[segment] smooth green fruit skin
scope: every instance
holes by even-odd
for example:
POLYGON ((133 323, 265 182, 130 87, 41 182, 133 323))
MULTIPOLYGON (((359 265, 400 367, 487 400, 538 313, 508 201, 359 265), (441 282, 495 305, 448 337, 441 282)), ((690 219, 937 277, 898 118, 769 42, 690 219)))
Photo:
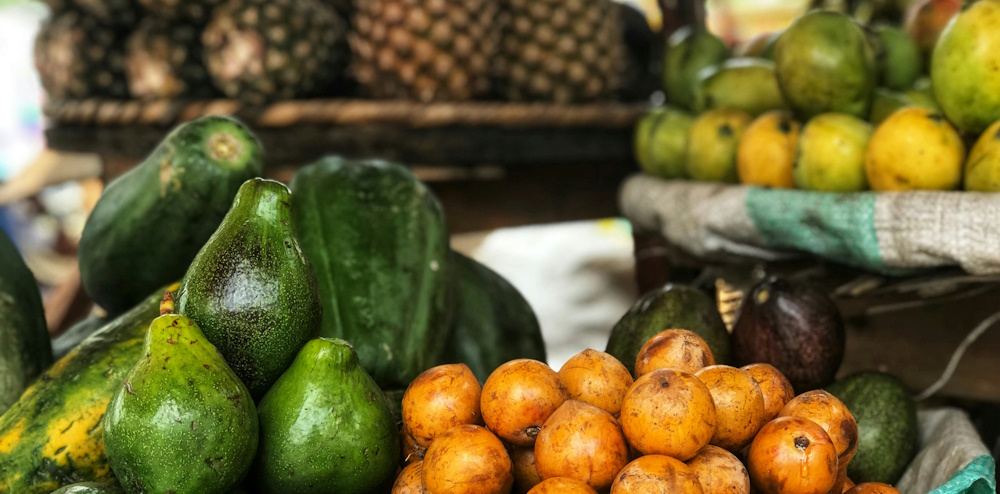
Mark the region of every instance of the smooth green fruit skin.
POLYGON ((178 312, 195 320, 250 391, 255 400, 259 400, 291 363, 302 346, 316 334, 321 322, 322 310, 315 276, 293 232, 291 193, 285 185, 271 180, 251 179, 241 187, 229 212, 217 230, 198 254, 181 283, 177 301, 178 312))
POLYGON ((783 97, 778 85, 773 61, 759 58, 733 58, 718 66, 704 69, 699 75, 699 81, 696 96, 696 112, 701 112, 713 109, 731 109, 743 111, 755 117, 768 111, 781 109, 784 105, 783 97))
POLYGON ((910 88, 921 74, 923 69, 923 58, 919 48, 910 36, 899 27, 882 25, 875 28, 881 42, 884 57, 880 62, 880 84, 891 89, 902 91, 910 88))
POLYGON ((343 340, 319 338, 307 343, 289 368, 260 402, 259 415, 261 429, 260 448, 253 470, 255 489, 259 492, 274 494, 297 493, 306 494, 315 493, 362 494, 385 491, 395 478, 400 454, 400 442, 396 423, 387 400, 374 381, 363 369, 353 348, 343 340))
POLYGON ((112 469, 124 490, 131 494, 159 493, 192 494, 226 494, 241 481, 248 471, 257 448, 259 431, 257 414, 250 393, 191 318, 174 314, 165 314, 152 321, 144 343, 145 356, 130 370, 110 401, 104 419, 104 444, 112 469))
POLYGON ((894 376, 877 372, 863 372, 843 378, 825 389, 842 401, 850 410, 856 419, 859 435, 857 454, 848 465, 848 477, 856 483, 877 482, 892 484, 898 481, 916 453, 918 433, 916 407, 909 390, 894 376))
POLYGON ((449 239, 441 207, 435 196, 403 166, 383 161, 351 161, 336 157, 327 157, 300 170, 291 182, 295 203, 293 210, 295 228, 306 254, 316 271, 324 308, 321 337, 346 339, 356 350, 363 366, 382 388, 404 389, 419 373, 441 361, 450 338, 452 309, 448 278, 449 239))
POLYGON ((878 77, 874 51, 862 29, 850 18, 842 14, 826 11, 813 11, 797 19, 784 33, 775 46, 775 58, 777 79, 785 100, 802 119, 807 119, 818 114, 830 112, 842 112, 863 118, 868 115, 871 97, 878 77))
POLYGON ((500 275, 478 262, 452 250, 450 258, 450 278, 456 298, 456 310, 453 331, 444 363, 464 363, 469 367, 480 382, 484 382, 493 370, 511 360, 526 358, 546 362, 545 345, 537 318, 531 307, 518 290, 500 275))
POLYGON ((1000 119, 1000 28, 1000 0, 983 0, 973 4, 952 19, 940 36, 933 52, 930 71, 935 98, 948 120, 961 130, 968 132, 981 132, 993 122, 1000 119))
POLYGON ((873 130, 871 125, 862 120, 847 114, 830 113, 816 116, 808 122, 800 134, 793 173, 796 187, 806 190, 838 192, 853 192, 865 190, 868 186, 864 162, 865 152, 873 130))
POLYGON ((52 492, 52 494, 120 494, 124 492, 118 485, 114 484, 91 482, 85 482, 62 487, 52 492))
POLYGON ((696 88, 700 71, 706 68, 720 63, 729 57, 729 50, 721 40, 706 30, 683 27, 670 36, 666 51, 663 74, 667 103, 690 110, 694 108, 696 88))
MULTIPOLYGON (((107 482, 113 480, 103 448, 85 448, 81 455, 73 456, 69 462, 58 461, 62 456, 45 455, 46 450, 59 450, 67 441, 49 431, 51 424, 74 423, 82 410, 97 406, 103 409, 128 372, 142 356, 144 338, 150 324, 159 314, 159 305, 164 290, 160 289, 134 308, 114 319, 81 343, 53 366, 30 388, 31 393, 25 395, 0 417, 0 439, 13 433, 20 438, 11 449, 0 454, 0 492, 31 494, 44 494, 52 490, 51 484, 58 486, 87 481, 107 482), (14 432, 23 425, 27 426, 18 434, 14 432)), ((93 443, 99 444, 102 427, 87 431, 93 443)))
POLYGON ((113 315, 128 309, 157 288, 180 279, 198 251, 216 229, 225 215, 237 190, 243 182, 263 173, 262 148, 255 135, 233 118, 212 116, 184 123, 172 131, 143 162, 108 185, 86 222, 79 244, 80 277, 86 291, 96 303, 113 315))
POLYGON ((10 407, 33 380, 41 374, 53 361, 50 340, 39 290, 32 273, 27 267, 17 249, 4 232, 0 229, 0 415, 10 407))
POLYGON ((652 162, 650 158, 650 145, 651 129, 663 114, 665 109, 659 108, 653 110, 648 113, 637 123, 633 132, 633 151, 635 159, 641 169, 648 172, 652 166, 652 162))
POLYGON ((642 296, 616 324, 613 328, 605 351, 621 361, 634 376, 637 356, 644 344, 651 338, 665 329, 685 329, 696 333, 708 343, 718 364, 728 364, 732 361, 729 335, 718 311, 709 297, 696 289, 680 285, 669 284, 661 288, 650 292, 642 296))
POLYGON ((648 174, 665 179, 681 179, 687 177, 687 170, 685 165, 688 133, 694 121, 693 117, 684 111, 671 107, 667 107, 657 114, 658 118, 649 126, 648 149, 649 162, 642 168, 648 174))

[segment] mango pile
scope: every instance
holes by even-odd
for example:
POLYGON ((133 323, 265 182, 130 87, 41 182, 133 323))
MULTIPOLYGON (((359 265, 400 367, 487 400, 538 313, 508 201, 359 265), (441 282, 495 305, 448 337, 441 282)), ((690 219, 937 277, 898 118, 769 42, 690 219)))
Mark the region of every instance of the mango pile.
POLYGON ((634 154, 644 172, 667 179, 684 179, 830 192, 932 190, 1000 191, 1000 70, 1000 30, 1000 0, 982 0, 962 9, 958 0, 925 0, 914 5, 904 25, 863 25, 845 13, 817 10, 802 15, 783 32, 752 40, 732 51, 706 29, 680 29, 669 39, 664 64, 665 106, 653 109, 637 124, 634 135, 634 154))
POLYGON ((859 430, 854 416, 845 404, 827 390, 811 390, 796 396, 788 379, 771 364, 753 364, 740 368, 717 364, 709 345, 692 331, 668 328, 645 342, 635 362, 636 379, 620 361, 608 353, 587 349, 571 358, 557 372, 541 361, 517 358, 498 367, 481 387, 465 364, 440 365, 424 372, 405 391, 402 406, 402 444, 404 468, 396 478, 391 494, 587 493, 638 494, 654 492, 762 494, 827 493, 898 493, 892 486, 881 482, 853 483, 848 476, 849 465, 858 452, 859 430))

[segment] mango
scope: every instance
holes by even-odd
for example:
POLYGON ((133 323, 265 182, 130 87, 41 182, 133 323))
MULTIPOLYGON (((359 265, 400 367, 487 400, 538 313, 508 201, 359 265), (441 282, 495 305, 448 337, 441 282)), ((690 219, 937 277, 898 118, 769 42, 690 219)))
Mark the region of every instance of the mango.
POLYGON ((979 192, 1000 192, 1000 119, 989 127, 980 136, 971 150, 966 165, 964 180, 964 190, 979 192))
MULTIPOLYGON (((693 117, 687 113, 676 108, 666 107, 653 114, 648 126, 645 130, 648 134, 645 140, 645 149, 646 162, 639 162, 643 170, 651 175, 666 179, 678 179, 687 177, 685 165, 685 155, 687 144, 688 133, 694 121, 693 117)), ((640 138, 637 134, 637 143, 640 138)))
POLYGON ((748 114, 737 110, 711 110, 699 116, 694 122, 688 135, 688 144, 686 154, 686 168, 689 177, 695 180, 734 183, 738 181, 736 162, 738 145, 744 131, 753 118, 748 114))
POLYGON ((782 108, 783 100, 775 73, 774 63, 769 60, 754 58, 737 58, 728 60, 719 66, 706 68, 700 74, 695 106, 698 112, 716 108, 740 110, 756 117, 768 111, 782 108))
POLYGON ((842 112, 864 118, 868 114, 872 93, 878 76, 874 50, 861 27, 846 15, 827 11, 813 11, 797 19, 784 33, 775 46, 775 58, 777 79, 785 100, 800 117, 806 119, 825 112, 842 112))
POLYGON ((930 70, 934 95, 945 116, 962 131, 979 133, 1000 117, 1000 0, 983 0, 975 3, 952 20, 942 33, 933 53, 930 70))
POLYGON ((906 14, 904 21, 904 27, 908 35, 915 41, 922 53, 931 54, 942 32, 946 27, 951 19, 962 10, 962 0, 921 0, 911 5, 906 14))
POLYGON ((871 138, 866 152, 865 163, 867 179, 872 189, 877 191, 910 190, 950 190, 958 187, 962 179, 962 167, 965 156, 965 146, 957 132, 940 113, 920 107, 906 107, 895 112, 877 127, 871 138))
POLYGON ((795 159, 794 178, 796 187, 807 190, 837 192, 851 192, 865 190, 868 186, 865 171, 865 152, 873 130, 871 125, 857 117, 840 113, 829 113, 815 116, 802 129, 795 159))
POLYGON ((909 89, 920 75, 923 69, 923 56, 915 42, 900 28, 886 25, 881 25, 875 27, 881 46, 880 75, 879 79, 882 86, 901 91, 909 89))
POLYGON ((745 131, 738 145, 737 162, 739 181, 744 184, 780 188, 794 188, 793 168, 800 126, 787 112, 773 111, 764 114, 752 122, 745 131))
POLYGON ((705 68, 719 64, 729 57, 729 50, 721 40, 706 30, 683 27, 669 37, 664 62, 663 81, 668 103, 688 110, 693 109, 699 72, 705 68))

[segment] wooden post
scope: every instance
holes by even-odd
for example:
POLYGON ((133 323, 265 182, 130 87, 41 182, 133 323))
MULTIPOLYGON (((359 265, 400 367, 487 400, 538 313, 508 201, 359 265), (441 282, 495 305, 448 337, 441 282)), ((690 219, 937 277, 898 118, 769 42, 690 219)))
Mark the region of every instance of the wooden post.
POLYGON ((658 0, 662 15, 663 23, 662 34, 665 40, 678 29, 684 26, 705 26, 705 0, 658 0))

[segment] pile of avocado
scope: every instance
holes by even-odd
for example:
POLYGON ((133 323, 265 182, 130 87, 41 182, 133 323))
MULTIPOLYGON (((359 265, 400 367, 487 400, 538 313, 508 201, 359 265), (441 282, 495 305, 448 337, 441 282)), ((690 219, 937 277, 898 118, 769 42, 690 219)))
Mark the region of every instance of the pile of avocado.
MULTIPOLYGON (((109 185, 85 225, 78 257, 86 291, 109 315, 85 320, 54 345, 64 354, 54 365, 34 282, 25 267, 0 278, 0 316, 15 315, 27 322, 9 328, 0 324, 0 349, 17 350, 0 356, 0 369, 17 369, 17 380, 0 380, 0 421, 0 492, 116 492, 231 493, 243 488, 262 493, 387 492, 400 464, 398 397, 416 375, 437 364, 464 362, 483 380, 500 364, 515 358, 546 359, 535 313, 516 289, 498 274, 451 249, 442 209, 435 196, 402 165, 381 161, 353 161, 331 156, 301 169, 288 185, 264 178, 264 150, 255 135, 236 119, 212 116, 185 123, 170 132, 145 161, 109 185), (7 291, 20 298, 5 305, 7 291)), ((0 239, 0 264, 23 264, 17 253, 0 239)))

